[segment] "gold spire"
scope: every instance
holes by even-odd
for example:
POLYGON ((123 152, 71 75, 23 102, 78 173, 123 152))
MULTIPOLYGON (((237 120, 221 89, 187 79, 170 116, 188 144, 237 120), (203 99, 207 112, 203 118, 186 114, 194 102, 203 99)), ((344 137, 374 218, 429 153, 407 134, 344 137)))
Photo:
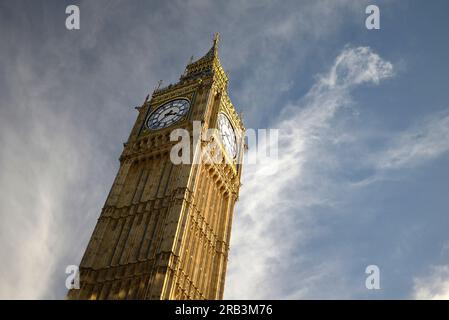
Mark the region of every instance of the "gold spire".
POLYGON ((180 79, 182 81, 200 77, 203 78, 217 73, 224 74, 225 82, 227 82, 227 78, 223 71, 220 63, 218 57, 218 44, 220 39, 220 35, 217 31, 213 37, 213 41, 212 46, 208 52, 204 56, 197 60, 188 64, 184 73, 180 79))
POLYGON ((214 34, 213 43, 213 47, 212 47, 215 54, 219 53, 218 52, 218 44, 220 39, 220 35, 219 32, 217 32, 214 34))
POLYGON ((220 36, 220 33, 218 32, 217 31, 214 35, 213 42, 215 47, 216 44, 218 44, 220 36))

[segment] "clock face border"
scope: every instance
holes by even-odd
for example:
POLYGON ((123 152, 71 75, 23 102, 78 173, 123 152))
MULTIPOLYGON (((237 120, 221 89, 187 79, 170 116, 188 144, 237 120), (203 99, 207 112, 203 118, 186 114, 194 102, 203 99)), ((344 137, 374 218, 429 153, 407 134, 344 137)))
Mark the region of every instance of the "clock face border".
POLYGON ((150 131, 155 131, 162 130, 168 128, 181 121, 187 116, 191 108, 191 100, 185 97, 176 97, 158 105, 159 106, 155 107, 153 111, 148 114, 144 122, 144 129, 150 131), (183 114, 177 119, 161 127, 152 127, 152 126, 148 124, 153 115, 160 111, 161 109, 175 101, 180 101, 182 100, 187 102, 187 107, 183 114))
MULTIPOLYGON (((219 132, 219 136, 224 149, 231 159, 236 159, 238 155, 238 147, 236 130, 230 119, 226 113, 222 111, 218 113, 217 120, 217 128, 219 132), (226 139, 222 136, 225 134, 222 130, 222 127, 220 121, 220 116, 222 116, 225 120, 230 128, 232 132, 233 138, 233 152, 231 153, 228 147, 226 142, 223 140, 226 139)), ((230 143, 230 141, 227 142, 230 143)))

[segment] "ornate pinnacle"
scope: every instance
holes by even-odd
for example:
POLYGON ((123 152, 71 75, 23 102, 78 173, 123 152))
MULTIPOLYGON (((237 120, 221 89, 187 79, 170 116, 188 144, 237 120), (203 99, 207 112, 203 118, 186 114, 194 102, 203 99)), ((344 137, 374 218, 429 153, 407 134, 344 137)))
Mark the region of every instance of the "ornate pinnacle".
POLYGON ((217 31, 214 35, 213 42, 213 51, 216 57, 218 50, 218 45, 220 37, 219 31, 218 33, 217 31))
POLYGON ((216 32, 214 35, 213 41, 213 45, 216 46, 218 45, 219 40, 220 36, 219 32, 216 32))

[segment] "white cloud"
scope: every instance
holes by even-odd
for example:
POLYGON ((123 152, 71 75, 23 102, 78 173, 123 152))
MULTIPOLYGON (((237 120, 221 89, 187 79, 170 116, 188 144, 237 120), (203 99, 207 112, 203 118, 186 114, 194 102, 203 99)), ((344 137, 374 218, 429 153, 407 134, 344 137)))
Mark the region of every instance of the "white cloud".
MULTIPOLYGON (((343 201, 349 201, 356 191, 353 187, 364 188, 375 182, 393 178, 392 171, 418 166, 443 155, 449 150, 449 111, 439 112, 431 115, 402 132, 391 134, 380 151, 359 155, 357 159, 348 159, 336 150, 341 143, 349 142, 353 146, 362 147, 373 134, 378 138, 378 133, 362 132, 360 137, 348 137, 348 128, 340 128, 339 123, 340 116, 347 117, 343 111, 352 103, 350 94, 353 89, 365 83, 377 84, 384 79, 394 75, 392 64, 384 60, 367 47, 351 48, 347 47, 336 59, 329 72, 318 78, 316 83, 298 103, 286 106, 282 111, 279 119, 272 127, 280 128, 279 159, 277 164, 283 174, 267 175, 274 163, 264 163, 258 166, 246 165, 240 202, 237 208, 232 240, 229 275, 227 279, 226 297, 231 298, 337 298, 350 297, 345 281, 335 283, 335 278, 329 279, 329 274, 345 275, 347 266, 338 259, 342 256, 324 258, 307 264, 307 255, 297 255, 308 241, 324 232, 316 223, 318 208, 328 208, 324 211, 330 212, 343 201), (371 173, 367 178, 356 183, 335 179, 334 175, 343 165, 346 171, 361 165, 371 173)), ((417 282, 417 296, 430 296, 430 292, 434 292, 433 297, 446 297, 449 282, 443 279, 444 268, 439 268, 431 279, 426 279, 428 286, 422 281, 417 282)))
POLYGON ((433 266, 431 273, 427 276, 423 277, 414 279, 414 287, 413 298, 423 300, 449 300, 449 266, 433 266))
POLYGON ((388 139, 381 150, 364 155, 362 163, 364 167, 372 170, 372 174, 361 180, 349 184, 354 188, 365 188, 375 183, 388 180, 395 180, 402 179, 393 173, 423 165, 446 154, 449 150, 449 109, 441 111, 431 114, 424 119, 419 119, 416 123, 405 130, 388 135, 388 139))
POLYGON ((380 169, 394 169, 414 166, 435 158, 449 151, 449 113, 447 110, 432 115, 422 122, 407 130, 393 138, 387 150, 383 153, 376 156, 376 166, 380 169))
MULTIPOLYGON (((336 59, 329 72, 320 77, 304 98, 297 103, 284 107, 279 120, 272 126, 280 129, 279 154, 278 166, 283 174, 267 175, 274 163, 264 163, 258 166, 246 165, 240 202, 237 208, 231 248, 230 267, 227 282, 226 297, 256 299, 285 297, 290 298, 342 298, 344 294, 351 296, 344 288, 345 282, 329 284, 327 278, 330 273, 346 274, 344 263, 338 263, 338 257, 322 258, 330 264, 317 261, 307 265, 297 254, 309 240, 319 235, 323 230, 315 223, 317 208, 323 207, 330 211, 342 201, 348 201, 354 193, 354 187, 364 188, 375 182, 392 178, 391 171, 418 166, 443 155, 449 150, 449 114, 448 110, 433 114, 405 130, 390 136, 381 151, 361 155, 358 159, 340 159, 335 147, 345 141, 361 147, 370 136, 368 132, 357 138, 347 138, 348 128, 340 129, 339 118, 346 106, 351 105, 351 90, 365 83, 377 84, 384 79, 394 75, 392 64, 384 60, 367 47, 351 48, 347 47, 336 59), (337 180, 333 175, 343 164, 346 169, 360 164, 373 173, 368 178, 355 183, 337 180), (298 270, 302 270, 300 275, 293 275, 298 270)), ((432 278, 417 282, 416 296, 446 297, 449 282, 443 279, 444 268, 438 268, 432 278)))
MULTIPOLYGON (((72 224, 74 215, 79 218, 78 212, 70 207, 71 201, 79 201, 80 205, 87 209, 89 201, 83 203, 83 192, 74 186, 86 176, 89 159, 80 150, 91 154, 90 146, 80 128, 66 110, 57 112, 50 107, 55 103, 48 98, 48 93, 58 81, 50 76, 42 75, 37 79, 27 64, 22 64, 16 73, 10 73, 10 81, 18 84, 11 93, 21 98, 15 100, 14 110, 20 121, 16 122, 7 117, 0 120, 0 133, 3 152, 0 156, 1 169, 0 176, 1 201, 0 205, 0 242, 2 246, 1 257, 2 265, 0 271, 0 298, 9 299, 31 299, 49 297, 48 289, 58 276, 64 276, 64 266, 57 265, 67 248, 67 242, 76 243, 76 230, 72 224), (18 89, 20 84, 34 88, 27 91, 18 89), (45 85, 38 84, 42 78, 46 78, 45 85)), ((87 217, 88 212, 83 211, 83 218, 87 217)))
MULTIPOLYGON (((347 47, 336 59, 328 74, 319 78, 306 96, 298 104, 285 107, 279 120, 273 127, 280 128, 279 141, 279 160, 275 163, 266 163, 245 166, 240 201, 237 208, 231 248, 235 250, 231 253, 229 275, 227 279, 226 297, 248 299, 277 298, 285 296, 279 283, 283 281, 298 282, 298 286, 288 296, 293 299, 307 297, 320 277, 316 272, 297 279, 291 279, 292 275, 287 275, 288 281, 283 277, 282 270, 288 270, 286 263, 302 263, 293 253, 301 250, 298 246, 314 233, 320 231, 310 222, 314 219, 309 209, 315 206, 333 206, 334 186, 326 174, 334 165, 332 155, 325 146, 330 136, 335 138, 335 133, 332 129, 333 121, 341 108, 350 103, 350 93, 352 89, 364 83, 377 83, 393 74, 392 64, 382 59, 368 47, 351 48, 347 47), (271 171, 267 166, 279 165, 283 174, 263 174, 271 171)), ((335 264, 326 269, 339 268, 335 264)))
POLYGON ((335 87, 345 88, 344 87, 357 85, 368 82, 378 84, 380 80, 392 76, 392 67, 391 63, 383 61, 377 54, 370 54, 370 47, 359 47, 355 49, 346 49, 337 59, 329 74, 321 79, 322 84, 324 84, 332 88, 335 87))

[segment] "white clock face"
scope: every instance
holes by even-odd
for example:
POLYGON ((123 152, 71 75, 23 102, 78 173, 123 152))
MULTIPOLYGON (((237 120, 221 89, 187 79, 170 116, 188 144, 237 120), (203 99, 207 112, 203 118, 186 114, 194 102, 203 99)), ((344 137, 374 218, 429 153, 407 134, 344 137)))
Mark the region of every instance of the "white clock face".
POLYGON ((151 130, 156 130, 164 128, 169 126, 177 122, 185 115, 186 115, 190 107, 189 101, 185 99, 176 99, 165 104, 161 106, 151 113, 147 119, 146 124, 147 128, 151 130))
POLYGON ((237 154, 237 144, 235 132, 228 118, 225 114, 221 113, 218 116, 218 129, 219 129, 222 142, 225 148, 227 153, 233 158, 235 158, 237 154))

